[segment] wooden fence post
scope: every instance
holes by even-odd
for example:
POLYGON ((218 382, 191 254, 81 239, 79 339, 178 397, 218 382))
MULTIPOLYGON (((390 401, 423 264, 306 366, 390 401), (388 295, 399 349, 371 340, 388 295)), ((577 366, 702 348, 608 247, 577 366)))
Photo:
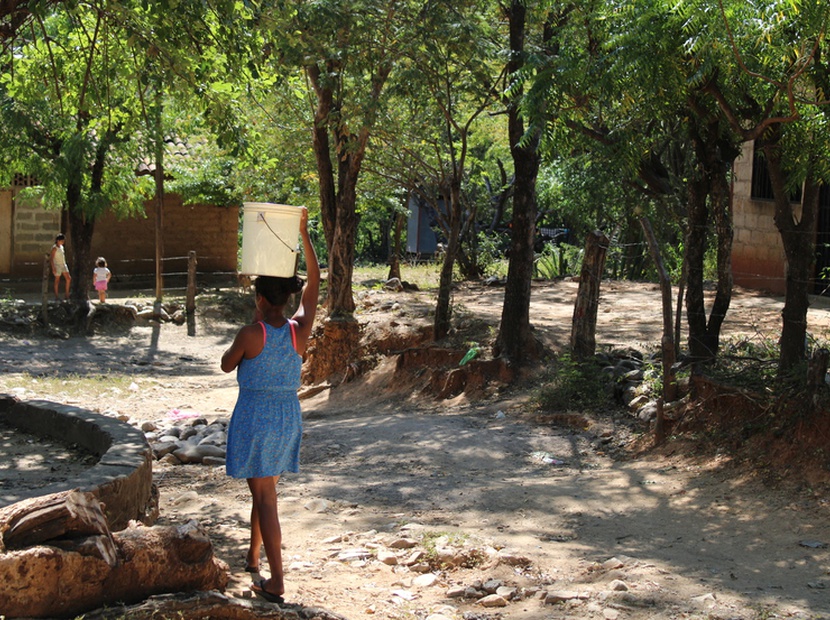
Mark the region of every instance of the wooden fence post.
POLYGON ((663 392, 658 402, 657 418, 655 428, 655 442, 660 443, 664 439, 665 429, 663 410, 664 403, 673 401, 677 394, 677 385, 674 371, 675 353, 674 330, 672 316, 672 299, 671 282, 661 256, 659 246, 649 219, 642 215, 640 222, 648 242, 649 247, 659 278, 661 289, 663 317, 663 334, 661 342, 663 377, 663 392))
POLYGON ((191 250, 188 255, 188 269, 186 299, 186 315, 188 335, 195 336, 195 306, 196 284, 197 260, 197 256, 195 251, 191 250))
POLYGON ((574 311, 572 323, 571 345, 572 353, 576 359, 585 359, 595 354, 596 345, 595 336, 600 287, 609 241, 608 236, 597 230, 589 234, 587 241, 581 269, 579 286, 574 311))

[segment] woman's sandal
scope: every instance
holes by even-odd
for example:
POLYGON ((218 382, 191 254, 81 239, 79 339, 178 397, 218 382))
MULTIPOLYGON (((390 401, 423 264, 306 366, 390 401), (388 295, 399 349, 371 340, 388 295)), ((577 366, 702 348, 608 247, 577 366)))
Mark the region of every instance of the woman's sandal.
POLYGON ((254 581, 251 586, 251 590, 257 595, 265 599, 266 601, 280 605, 284 605, 285 603, 284 598, 280 595, 269 592, 264 589, 265 579, 259 579, 261 580, 254 581))

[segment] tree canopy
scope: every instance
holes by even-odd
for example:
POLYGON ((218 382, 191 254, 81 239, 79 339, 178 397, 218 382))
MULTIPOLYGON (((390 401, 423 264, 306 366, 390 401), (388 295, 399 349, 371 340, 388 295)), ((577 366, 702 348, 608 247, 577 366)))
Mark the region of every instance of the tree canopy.
MULTIPOLYGON (((76 249, 88 244, 95 219, 107 210, 136 211, 155 189, 134 177, 137 163, 162 154, 158 146, 169 137, 188 139, 197 156, 177 165, 172 187, 191 198, 230 203, 255 200, 308 204, 321 223, 328 266, 328 308, 333 315, 353 313, 352 269, 358 258, 380 259, 388 250, 387 234, 410 193, 431 204, 446 246, 434 330, 439 338, 449 330, 451 287, 457 263, 463 278, 485 275, 476 256, 480 236, 511 230, 513 270, 510 297, 526 307, 534 253, 523 250, 541 223, 569 229, 576 244, 596 227, 608 227, 619 247, 635 248, 610 264, 618 273, 640 278, 648 274, 638 216, 652 214, 674 274, 686 274, 690 349, 696 358, 716 354, 720 327, 729 305, 732 229, 729 178, 742 141, 753 140, 766 159, 776 194, 776 219, 791 267, 785 340, 798 341, 800 321, 812 264, 801 240, 815 237, 815 208, 794 212, 787 196, 803 185, 810 200, 830 177, 827 137, 828 83, 826 31, 830 9, 822 1, 652 0, 634 3, 587 0, 496 3, 356 0, 141 3, 120 0, 106 3, 5 3, 0 18, 3 72, 0 81, 0 178, 7 183, 20 170, 38 177, 43 203, 66 212, 76 249), (707 317, 703 301, 704 272, 714 255, 718 295, 707 317)), ((520 340, 528 343, 528 322, 518 306, 507 313, 525 325, 520 340)), ((793 349, 784 368, 804 352, 793 349)), ((74 268, 87 269, 88 256, 74 268)))

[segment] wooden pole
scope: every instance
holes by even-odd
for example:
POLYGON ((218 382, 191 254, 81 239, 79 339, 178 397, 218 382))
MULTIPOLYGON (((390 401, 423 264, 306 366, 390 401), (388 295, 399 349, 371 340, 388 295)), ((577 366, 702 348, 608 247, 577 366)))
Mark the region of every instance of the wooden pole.
POLYGON ((155 173, 154 177, 155 181, 155 290, 156 312, 159 313, 163 294, 163 257, 164 253, 163 242, 163 214, 164 192, 164 138, 162 124, 162 91, 156 83, 156 98, 154 110, 155 116, 155 173))
POLYGON ((597 230, 588 235, 582 266, 579 285, 572 323, 571 347, 574 357, 578 359, 585 359, 595 354, 596 344, 595 337, 600 287, 609 240, 605 234, 597 230))
POLYGON ((663 392, 661 397, 658 401, 657 417, 655 429, 655 442, 661 442, 664 437, 664 425, 663 406, 664 402, 670 402, 676 399, 677 387, 673 368, 675 361, 674 328, 672 317, 672 295, 670 279, 663 263, 659 247, 650 222, 647 217, 641 216, 640 222, 648 242, 649 248, 657 270, 661 289, 663 317, 663 335, 661 340, 663 373, 663 392))
POLYGON ((186 300, 186 316, 188 335, 195 336, 195 307, 197 260, 197 255, 195 251, 191 250, 188 255, 188 270, 186 300))
POLYGON ((188 255, 188 275, 187 282, 186 305, 186 310, 188 314, 193 313, 195 309, 196 279, 197 255, 195 251, 191 250, 188 255))

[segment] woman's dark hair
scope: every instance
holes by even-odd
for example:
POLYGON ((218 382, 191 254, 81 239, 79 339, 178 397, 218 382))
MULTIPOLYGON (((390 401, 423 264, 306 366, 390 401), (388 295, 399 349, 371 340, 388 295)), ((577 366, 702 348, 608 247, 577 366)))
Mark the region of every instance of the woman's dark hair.
POLYGON ((304 283, 302 279, 297 276, 288 277, 260 276, 255 279, 254 284, 256 294, 260 295, 268 301, 271 305, 279 307, 286 305, 290 296, 302 290, 304 283))

